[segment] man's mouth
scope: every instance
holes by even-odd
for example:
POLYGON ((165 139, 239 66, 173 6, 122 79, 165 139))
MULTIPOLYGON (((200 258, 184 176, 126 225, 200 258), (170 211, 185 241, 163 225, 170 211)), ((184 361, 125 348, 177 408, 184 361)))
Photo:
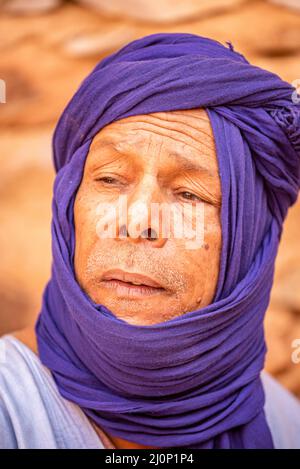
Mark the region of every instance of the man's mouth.
POLYGON ((106 288, 112 289, 118 297, 135 298, 155 295, 160 294, 166 291, 157 281, 145 275, 136 273, 127 272, 120 269, 115 269, 105 272, 102 276, 101 281, 101 285, 106 288))

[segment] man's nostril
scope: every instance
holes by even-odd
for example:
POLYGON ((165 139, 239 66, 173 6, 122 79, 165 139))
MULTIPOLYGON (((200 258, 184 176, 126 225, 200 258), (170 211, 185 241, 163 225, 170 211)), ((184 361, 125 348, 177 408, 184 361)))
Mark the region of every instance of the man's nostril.
MULTIPOLYGON (((152 229, 153 228, 149 228, 144 230, 143 230, 141 234, 139 235, 143 238, 148 239, 151 241, 153 241, 157 239, 158 237, 156 230, 152 229)), ((128 231, 126 225, 122 225, 120 228, 119 233, 120 237, 128 237, 130 236, 128 231)))
POLYGON ((122 225, 120 228, 119 233, 121 237, 127 237, 129 236, 126 225, 122 225))
POLYGON ((145 229, 141 234, 141 237, 151 239, 149 240, 154 240, 158 238, 156 231, 154 229, 150 228, 147 228, 149 229, 145 229))

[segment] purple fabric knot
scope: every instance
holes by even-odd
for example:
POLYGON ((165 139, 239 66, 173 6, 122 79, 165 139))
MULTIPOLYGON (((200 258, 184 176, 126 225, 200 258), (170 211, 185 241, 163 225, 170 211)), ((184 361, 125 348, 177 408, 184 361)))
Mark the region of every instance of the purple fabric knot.
POLYGON ((276 109, 270 113, 277 123, 282 129, 293 146, 298 155, 298 158, 300 158, 300 105, 292 105, 287 108, 276 109))

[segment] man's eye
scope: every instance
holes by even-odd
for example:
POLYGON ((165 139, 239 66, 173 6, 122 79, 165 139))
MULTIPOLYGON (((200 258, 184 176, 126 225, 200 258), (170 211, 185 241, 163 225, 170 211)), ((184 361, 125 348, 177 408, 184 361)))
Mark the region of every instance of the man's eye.
POLYGON ((202 199, 198 196, 187 191, 182 191, 184 192, 180 192, 179 195, 181 195, 184 199, 188 200, 197 201, 201 201, 202 199))
POLYGON ((115 183, 118 181, 114 178, 110 177, 101 177, 103 178, 98 178, 97 181, 100 181, 106 184, 110 185, 115 183))

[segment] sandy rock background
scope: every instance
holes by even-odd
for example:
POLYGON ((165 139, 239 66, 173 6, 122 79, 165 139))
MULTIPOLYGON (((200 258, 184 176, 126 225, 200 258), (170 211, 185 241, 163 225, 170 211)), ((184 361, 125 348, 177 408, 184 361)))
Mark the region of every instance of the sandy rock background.
MULTIPOLYGON (((55 0, 0 0, 0 78, 6 81, 6 104, 0 104, 0 165, 1 169, 0 190, 0 334, 34 323, 40 307, 41 295, 50 272, 50 221, 51 193, 54 176, 51 158, 51 137, 56 120, 81 81, 101 58, 129 42, 144 35, 159 32, 189 32, 211 37, 223 42, 231 40, 236 50, 244 53, 251 62, 277 73, 290 83, 300 79, 300 0, 249 1, 245 0, 151 0, 106 1, 100 0, 85 0, 70 2, 55 0), (284 7, 283 3, 289 3, 293 8, 284 7)), ((265 324, 268 349, 266 368, 291 390, 300 397, 300 364, 292 361, 292 342, 300 337, 300 199, 288 214, 276 265, 275 282, 265 324)))

